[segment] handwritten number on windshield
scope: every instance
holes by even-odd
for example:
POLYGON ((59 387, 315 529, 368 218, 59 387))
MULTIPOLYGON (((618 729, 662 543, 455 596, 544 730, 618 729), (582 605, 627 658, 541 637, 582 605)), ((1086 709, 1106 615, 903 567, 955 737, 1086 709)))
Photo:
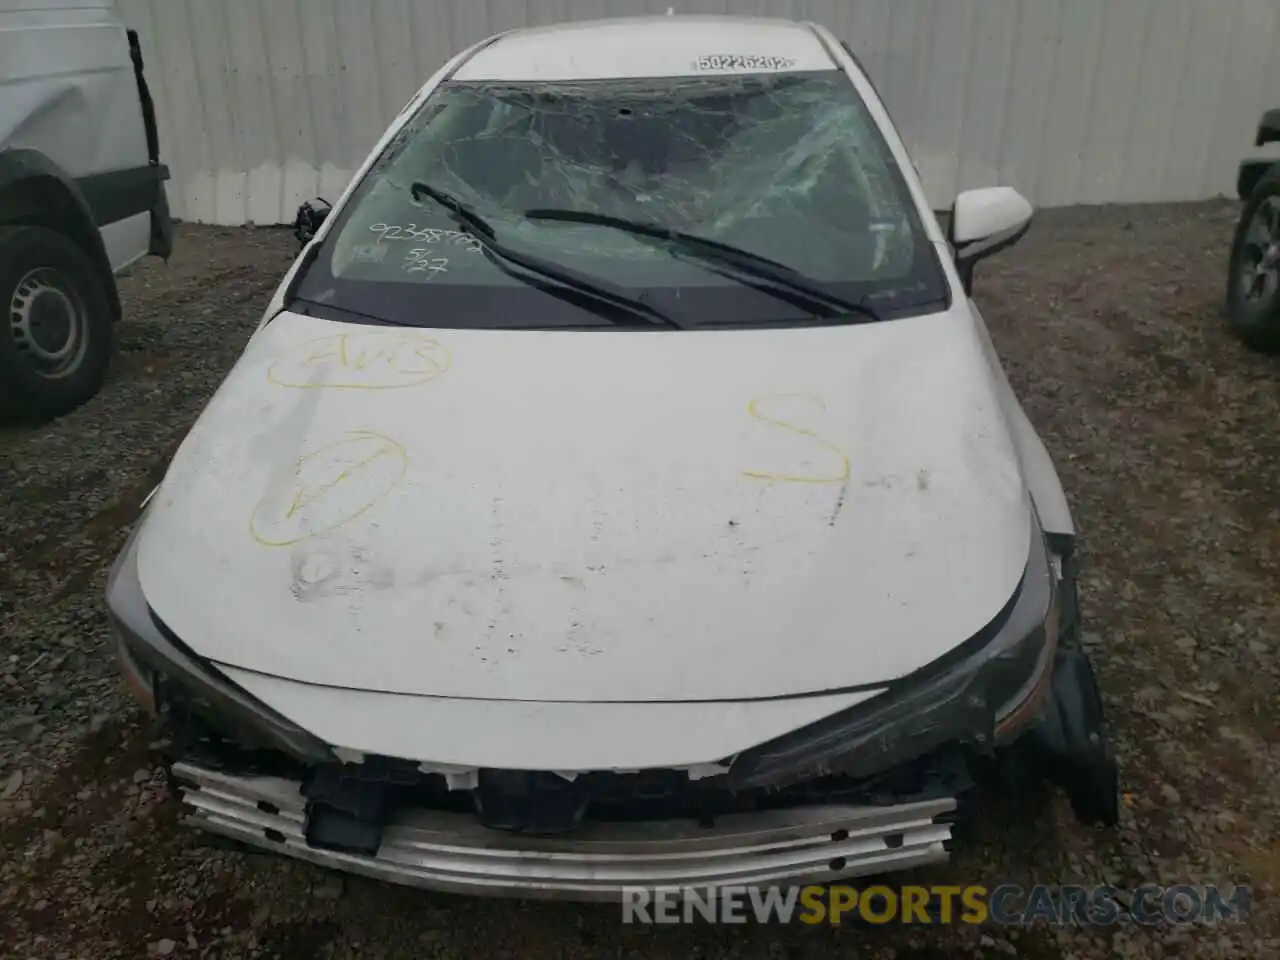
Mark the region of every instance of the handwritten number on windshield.
POLYGON ((481 252, 481 245, 475 238, 461 231, 424 227, 420 228, 414 222, 407 225, 389 225, 385 223, 375 223, 369 226, 369 231, 378 234, 383 241, 400 240, 431 244, 450 243, 465 248, 468 252, 477 253, 481 252))
POLYGON ((428 248, 412 248, 405 259, 404 268, 407 273, 444 273, 448 271, 449 260, 445 258, 431 257, 435 250, 428 248))

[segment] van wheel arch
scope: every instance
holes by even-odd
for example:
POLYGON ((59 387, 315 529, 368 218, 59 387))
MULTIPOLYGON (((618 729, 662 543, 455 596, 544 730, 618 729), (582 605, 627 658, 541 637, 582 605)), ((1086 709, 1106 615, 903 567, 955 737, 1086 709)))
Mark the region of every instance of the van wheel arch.
POLYGON ((52 230, 68 238, 81 248, 97 269, 108 294, 113 323, 120 319, 122 309, 113 271, 100 233, 84 197, 69 176, 51 160, 37 151, 19 149, 0 152, 0 227, 37 226, 52 230))

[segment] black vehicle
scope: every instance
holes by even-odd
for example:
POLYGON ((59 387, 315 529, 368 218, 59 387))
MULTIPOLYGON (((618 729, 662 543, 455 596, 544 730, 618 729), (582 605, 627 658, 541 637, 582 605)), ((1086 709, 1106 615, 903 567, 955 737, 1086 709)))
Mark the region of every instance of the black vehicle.
MULTIPOLYGON (((1280 352, 1280 159, 1254 159, 1241 161, 1237 182, 1237 194, 1245 203, 1232 243, 1227 291, 1228 320, 1233 331, 1250 347, 1269 352, 1280 352)), ((1260 122, 1255 139, 1256 147, 1280 141, 1280 108, 1266 111, 1260 122)))

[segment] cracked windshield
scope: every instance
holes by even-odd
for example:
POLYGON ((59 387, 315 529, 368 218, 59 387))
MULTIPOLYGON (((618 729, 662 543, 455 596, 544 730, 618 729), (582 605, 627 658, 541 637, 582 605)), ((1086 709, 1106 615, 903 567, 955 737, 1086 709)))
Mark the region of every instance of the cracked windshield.
MULTIPOLYGON (((717 307, 760 322, 811 313, 812 302, 778 296, 777 283, 859 306, 865 315, 923 311, 944 297, 935 253, 924 235, 892 157, 855 87, 836 71, 564 83, 449 83, 440 88, 405 127, 358 188, 322 255, 323 278, 304 284, 301 297, 396 322, 419 322, 412 306, 427 288, 460 296, 464 288, 516 288, 547 312, 578 310, 528 288, 560 287, 567 269, 579 291, 595 283, 617 293, 699 298, 699 324, 716 322, 717 307), (761 272, 775 284, 760 290, 761 272), (718 290, 720 303, 705 300, 718 290)), ((468 326, 511 326, 476 317, 468 326)))

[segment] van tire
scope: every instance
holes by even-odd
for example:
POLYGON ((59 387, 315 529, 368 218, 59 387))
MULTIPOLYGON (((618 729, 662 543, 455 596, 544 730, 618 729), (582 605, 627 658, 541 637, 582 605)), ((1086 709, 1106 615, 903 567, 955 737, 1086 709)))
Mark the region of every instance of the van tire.
POLYGON ((77 243, 59 232, 40 226, 0 227, 0 405, 23 418, 48 419, 68 413, 96 394, 103 384, 113 352, 113 332, 110 280, 77 243))
POLYGON ((1226 303, 1229 327, 1246 346, 1258 351, 1271 353, 1280 352, 1280 262, 1265 263, 1269 248, 1273 251, 1280 242, 1280 164, 1276 164, 1259 180, 1245 203, 1234 234, 1230 256, 1226 303))

